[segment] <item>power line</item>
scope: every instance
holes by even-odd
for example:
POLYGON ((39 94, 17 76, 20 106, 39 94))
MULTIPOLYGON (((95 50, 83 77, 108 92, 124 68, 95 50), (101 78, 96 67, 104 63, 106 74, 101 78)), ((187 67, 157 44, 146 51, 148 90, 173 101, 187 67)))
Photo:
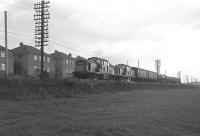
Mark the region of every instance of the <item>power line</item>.
POLYGON ((64 45, 65 44, 72 45, 74 47, 78 48, 82 50, 82 52, 87 53, 89 52, 87 51, 86 50, 81 48, 74 44, 67 41, 63 41, 56 38, 52 36, 51 37, 60 43, 62 43, 64 45), (84 50, 84 51, 83 52, 83 50, 84 50))
MULTIPOLYGON (((92 55, 85 52, 75 49, 65 46, 65 44, 64 43, 60 43, 54 40, 50 40, 49 42, 55 44, 53 45, 58 45, 59 46, 70 50, 76 52, 87 56, 91 56, 92 55)), ((14 32, 9 32, 7 33, 15 36, 20 36, 25 37, 31 39, 33 39, 35 37, 29 34, 20 33, 14 32)), ((0 32, 4 32, 5 31, 0 31, 0 32)))
MULTIPOLYGON (((31 38, 30 37, 32 36, 28 34, 19 33, 15 32, 7 32, 9 34, 22 36, 31 38)), ((1 32, 6 32, 4 31, 0 31, 1 32)), ((34 37, 33 35, 32 37, 34 37)))
POLYGON ((88 56, 92 56, 89 54, 85 53, 81 51, 76 50, 66 46, 55 41, 50 41, 50 43, 54 43, 54 44, 59 46, 70 50, 75 52, 88 56))

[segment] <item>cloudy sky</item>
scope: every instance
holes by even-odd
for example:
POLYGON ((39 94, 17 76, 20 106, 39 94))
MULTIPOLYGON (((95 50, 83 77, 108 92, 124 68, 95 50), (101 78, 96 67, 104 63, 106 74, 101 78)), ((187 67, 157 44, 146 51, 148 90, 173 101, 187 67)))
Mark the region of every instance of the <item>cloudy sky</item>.
MULTIPOLYGON (((68 53, 72 53, 74 57, 79 55, 86 57, 96 56, 106 58, 113 64, 122 63, 127 63, 132 66, 137 66, 137 60, 140 59, 140 67, 155 71, 155 59, 161 59, 161 73, 165 73, 165 69, 169 76, 176 76, 178 70, 182 71, 182 79, 187 74, 191 77, 195 77, 200 80, 200 53, 200 1, 198 0, 50 0, 51 4, 50 10, 51 16, 49 27, 50 31, 50 39, 49 46, 44 48, 46 52, 51 53, 56 49, 68 53)), ((34 30, 33 13, 34 15, 33 3, 37 1, 30 0, 0 0, 0 44, 4 46, 4 24, 3 11, 7 9, 8 13, 9 48, 11 49, 17 47, 21 41, 27 44, 34 46, 34 30)))

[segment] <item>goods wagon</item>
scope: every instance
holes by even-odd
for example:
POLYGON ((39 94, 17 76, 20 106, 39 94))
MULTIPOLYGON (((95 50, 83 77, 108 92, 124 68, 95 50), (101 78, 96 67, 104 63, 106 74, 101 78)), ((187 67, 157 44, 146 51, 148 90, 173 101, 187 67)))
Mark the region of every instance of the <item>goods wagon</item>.
POLYGON ((157 73, 156 72, 148 71, 149 73, 149 81, 157 81, 157 73))
POLYGON ((148 75, 149 75, 147 70, 141 69, 139 67, 139 69, 135 67, 132 67, 132 71, 133 70, 135 75, 135 79, 132 81, 148 81, 148 75))
POLYGON ((150 75, 147 73, 150 73, 146 70, 142 69, 138 69, 138 76, 139 78, 148 79, 148 75, 150 75))
POLYGON ((84 78, 110 80, 130 81, 143 82, 158 82, 174 84, 178 84, 180 83, 180 79, 174 77, 170 77, 163 75, 157 75, 157 73, 155 72, 139 68, 139 69, 135 67, 131 67, 127 65, 123 64, 119 64, 115 66, 112 66, 112 70, 107 63, 100 63, 97 61, 101 59, 99 59, 96 61, 92 59, 77 59, 76 62, 76 66, 74 74, 75 77, 80 78, 84 78), (109 72, 112 71, 114 72, 109 72))
POLYGON ((180 84, 181 82, 179 78, 171 77, 164 75, 159 75, 158 78, 158 82, 166 83, 173 84, 180 84))
POLYGON ((180 83, 180 79, 179 78, 171 77, 167 77, 167 81, 165 82, 173 84, 179 84, 180 83))
POLYGON ((168 81, 166 79, 168 78, 164 75, 158 75, 158 82, 161 82, 164 83, 168 81))

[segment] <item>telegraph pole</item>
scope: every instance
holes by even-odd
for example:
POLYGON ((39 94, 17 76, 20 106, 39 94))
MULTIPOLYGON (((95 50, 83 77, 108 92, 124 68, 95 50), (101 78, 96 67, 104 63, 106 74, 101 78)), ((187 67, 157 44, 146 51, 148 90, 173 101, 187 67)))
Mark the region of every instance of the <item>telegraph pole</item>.
POLYGON ((140 67, 140 63, 138 58, 138 78, 140 75, 139 69, 140 67))
POLYGON ((49 7, 50 2, 48 1, 43 0, 40 2, 38 2, 34 4, 35 14, 34 13, 35 29, 35 46, 38 47, 40 46, 41 54, 41 73, 40 78, 43 79, 44 71, 44 46, 48 46, 48 40, 49 36, 48 27, 48 21, 50 18, 50 14, 48 9, 50 6, 49 7))
POLYGON ((6 74, 5 72, 6 78, 8 78, 8 55, 7 42, 8 44, 7 39, 7 11, 4 12, 5 20, 5 66, 6 74))

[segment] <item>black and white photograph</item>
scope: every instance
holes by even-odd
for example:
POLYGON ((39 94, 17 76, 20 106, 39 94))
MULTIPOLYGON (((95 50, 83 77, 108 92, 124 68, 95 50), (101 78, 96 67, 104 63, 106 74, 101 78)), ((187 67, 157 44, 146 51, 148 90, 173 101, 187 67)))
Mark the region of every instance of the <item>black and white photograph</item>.
POLYGON ((0 136, 200 136, 200 18, 200 0, 194 0, 0 0, 0 136))

